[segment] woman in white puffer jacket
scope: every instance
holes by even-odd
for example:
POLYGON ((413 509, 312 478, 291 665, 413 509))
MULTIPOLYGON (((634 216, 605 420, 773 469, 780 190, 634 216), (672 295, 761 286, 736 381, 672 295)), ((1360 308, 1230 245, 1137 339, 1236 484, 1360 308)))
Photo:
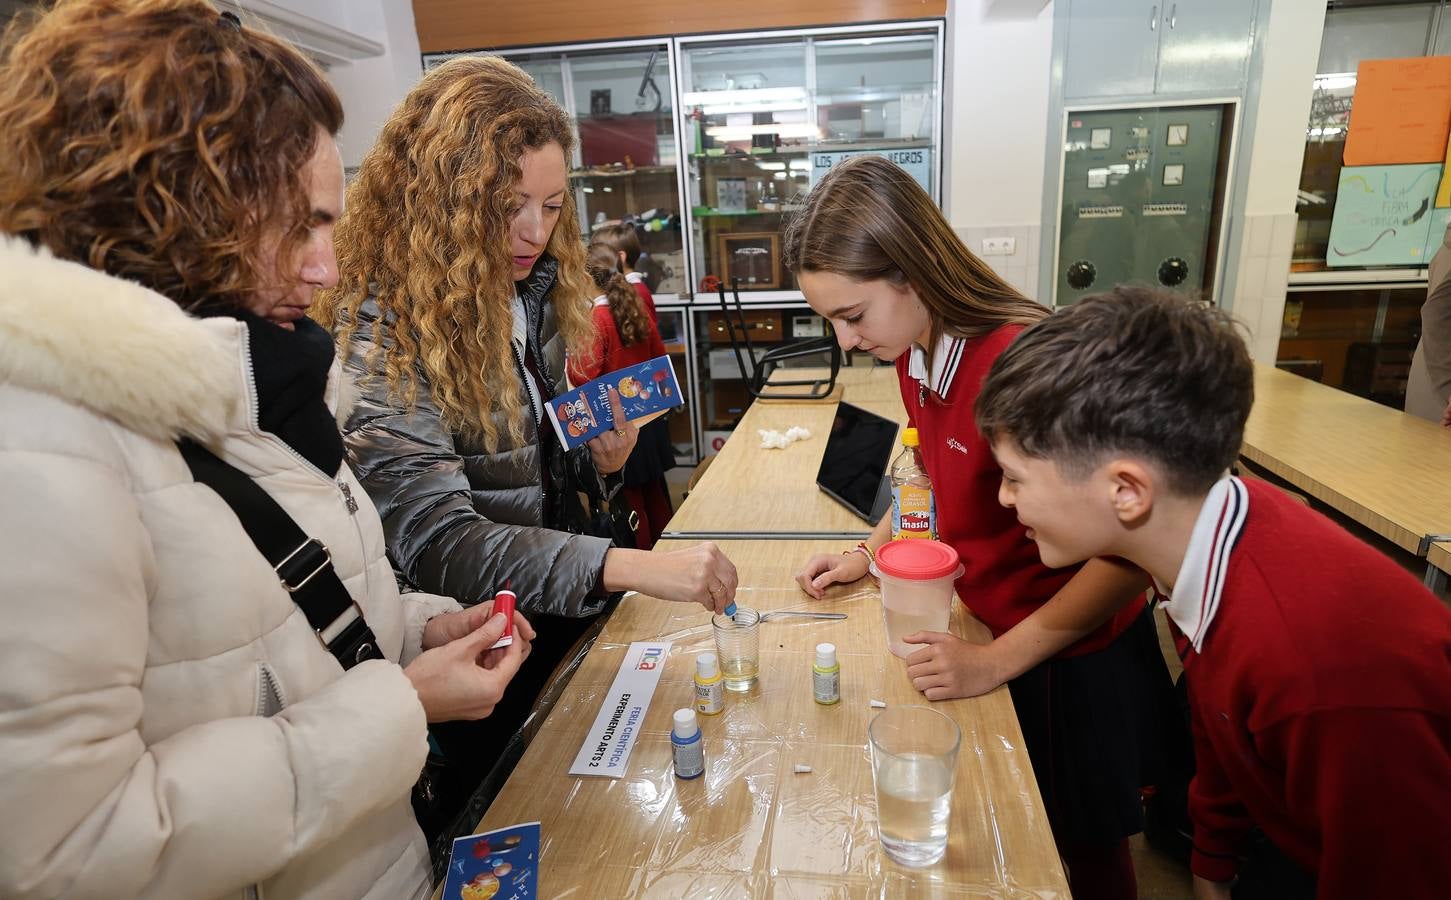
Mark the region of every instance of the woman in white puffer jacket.
POLYGON ((335 281, 330 222, 340 213, 342 173, 332 136, 341 124, 341 106, 314 67, 280 42, 237 26, 200 0, 63 1, 13 37, 0 58, 0 804, 0 897, 420 897, 429 889, 428 855, 408 798, 426 756, 426 721, 486 716, 526 654, 533 630, 519 617, 513 646, 489 652, 505 620, 430 594, 398 594, 375 510, 345 464, 334 416, 347 416, 331 338, 303 315, 314 291, 335 281), (322 642, 221 496, 194 480, 175 443, 189 438, 254 479, 308 535, 328 546, 333 568, 374 633, 383 656, 344 668, 322 642))

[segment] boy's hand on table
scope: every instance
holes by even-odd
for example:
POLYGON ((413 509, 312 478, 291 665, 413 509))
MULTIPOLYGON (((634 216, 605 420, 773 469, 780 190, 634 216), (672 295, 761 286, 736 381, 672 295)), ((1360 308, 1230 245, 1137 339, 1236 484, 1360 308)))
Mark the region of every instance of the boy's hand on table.
POLYGON ((992 645, 975 644, 944 632, 920 631, 902 638, 905 643, 923 645, 906 658, 908 673, 914 687, 925 695, 928 700, 941 700, 976 696, 993 690, 1005 682, 992 645))

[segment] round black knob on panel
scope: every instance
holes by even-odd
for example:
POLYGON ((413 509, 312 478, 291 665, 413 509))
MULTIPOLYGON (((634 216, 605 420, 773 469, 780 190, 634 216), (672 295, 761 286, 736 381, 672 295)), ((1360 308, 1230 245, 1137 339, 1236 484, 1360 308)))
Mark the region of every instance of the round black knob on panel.
POLYGON ((1157 276, 1161 284, 1172 287, 1183 283, 1188 276, 1189 268, 1186 262, 1178 257, 1169 257, 1163 261, 1158 269, 1157 276))
POLYGON ((1082 290, 1087 288, 1093 284, 1096 277, 1096 269, 1092 263, 1086 260, 1079 260, 1072 263, 1067 269, 1066 276, 1069 285, 1075 289, 1082 290))

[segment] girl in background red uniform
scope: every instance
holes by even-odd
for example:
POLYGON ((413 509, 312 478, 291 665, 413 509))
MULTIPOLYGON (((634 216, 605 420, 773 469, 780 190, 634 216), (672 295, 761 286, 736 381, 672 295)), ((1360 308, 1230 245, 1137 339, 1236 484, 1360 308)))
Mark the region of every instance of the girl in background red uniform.
MULTIPOLYGON (((662 340, 642 298, 621 273, 616 252, 603 242, 591 243, 587 255, 587 270, 601 294, 594 299, 592 314, 597 336, 588 356, 569 360, 570 381, 578 385, 607 373, 666 355, 662 340)), ((639 519, 635 529, 638 550, 651 550, 673 513, 664 472, 674 466, 674 452, 662 417, 641 428, 639 439, 624 468, 622 494, 639 519)))

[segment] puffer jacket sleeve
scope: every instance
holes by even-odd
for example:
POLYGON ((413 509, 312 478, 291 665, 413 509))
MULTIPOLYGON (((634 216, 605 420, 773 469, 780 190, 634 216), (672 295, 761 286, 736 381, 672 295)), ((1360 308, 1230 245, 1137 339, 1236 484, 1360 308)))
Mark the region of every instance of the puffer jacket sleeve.
POLYGON ((168 575, 157 567, 150 536, 125 471, 110 455, 48 452, 12 445, 0 452, 0 541, 6 560, 0 578, 0 811, 0 897, 58 897, 216 896, 239 892, 307 855, 358 821, 396 804, 407 795, 426 754, 424 712, 409 681, 395 664, 371 660, 276 715, 223 718, 186 728, 149 745, 142 737, 142 681, 149 655, 149 599, 168 575))
POLYGON ((464 461, 423 385, 414 408, 404 411, 390 405, 382 378, 365 379, 361 366, 366 352, 355 347, 348 363, 363 392, 344 432, 351 465, 382 517, 389 556, 404 578, 418 589, 457 598, 465 606, 489 600, 509 581, 523 611, 577 617, 601 612, 608 597, 598 589, 610 540, 536 527, 495 522, 480 514, 472 503, 464 461))

